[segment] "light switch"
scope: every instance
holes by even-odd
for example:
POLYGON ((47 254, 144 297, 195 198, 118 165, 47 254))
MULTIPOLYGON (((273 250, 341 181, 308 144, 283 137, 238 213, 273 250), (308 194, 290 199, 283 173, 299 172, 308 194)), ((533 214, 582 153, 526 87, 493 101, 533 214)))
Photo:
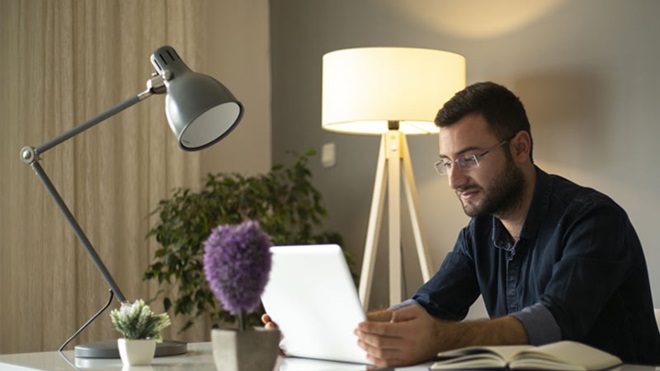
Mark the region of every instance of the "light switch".
POLYGON ((323 167, 330 167, 335 166, 336 162, 335 143, 327 143, 323 145, 322 149, 321 160, 323 167))

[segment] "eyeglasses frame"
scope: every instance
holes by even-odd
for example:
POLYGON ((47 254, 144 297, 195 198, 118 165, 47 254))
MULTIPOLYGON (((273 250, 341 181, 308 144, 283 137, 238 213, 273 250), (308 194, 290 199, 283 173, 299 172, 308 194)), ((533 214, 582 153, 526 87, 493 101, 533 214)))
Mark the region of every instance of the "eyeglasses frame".
POLYGON ((458 164, 460 169, 473 168, 480 167, 479 159, 488 154, 492 152, 498 148, 504 145, 514 138, 517 134, 517 133, 513 135, 493 146, 478 154, 474 154, 467 156, 463 156, 459 158, 454 160, 450 160, 444 159, 434 162, 434 167, 436 171, 439 175, 448 175, 448 171, 452 167, 454 163, 458 164), (468 159, 473 159, 475 164, 474 166, 466 166, 468 159), (444 166, 447 162, 452 165, 449 169, 444 166), (447 171, 444 171, 445 168, 447 171))

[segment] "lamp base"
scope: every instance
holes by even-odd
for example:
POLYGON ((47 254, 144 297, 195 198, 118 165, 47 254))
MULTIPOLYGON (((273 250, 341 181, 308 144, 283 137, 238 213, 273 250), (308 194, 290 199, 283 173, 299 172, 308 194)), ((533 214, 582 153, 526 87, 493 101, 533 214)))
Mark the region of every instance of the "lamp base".
MULTIPOLYGON (((75 358, 120 358, 117 342, 116 338, 115 340, 97 342, 77 345, 75 347, 75 358)), ((161 343, 157 343, 156 346, 155 357, 180 355, 187 353, 187 343, 178 341, 171 341, 165 340, 161 343)))

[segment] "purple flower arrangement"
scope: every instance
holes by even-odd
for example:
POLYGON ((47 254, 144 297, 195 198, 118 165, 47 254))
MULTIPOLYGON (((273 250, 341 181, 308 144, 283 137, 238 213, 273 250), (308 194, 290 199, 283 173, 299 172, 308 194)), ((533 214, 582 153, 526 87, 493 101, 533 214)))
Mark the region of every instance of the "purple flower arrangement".
POLYGON ((214 295, 222 304, 225 310, 238 317, 240 330, 245 330, 246 326, 244 318, 246 313, 254 311, 260 304, 261 296, 267 283, 272 263, 270 248, 272 244, 270 237, 261 229, 257 221, 247 221, 238 225, 222 225, 214 228, 204 243, 205 250, 203 259, 205 276, 214 295))

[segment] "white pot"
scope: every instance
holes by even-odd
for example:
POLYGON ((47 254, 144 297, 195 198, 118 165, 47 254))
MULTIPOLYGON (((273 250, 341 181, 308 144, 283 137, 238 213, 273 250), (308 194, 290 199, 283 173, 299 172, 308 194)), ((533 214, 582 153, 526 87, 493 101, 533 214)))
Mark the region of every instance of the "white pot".
POLYGON ((124 365, 136 366, 145 365, 150 365, 154 357, 156 346, 155 340, 137 340, 121 338, 118 341, 118 348, 121 360, 124 365))
POLYGON ((273 370, 279 353, 280 331, 276 329, 255 328, 244 331, 240 331, 232 329, 214 329, 211 334, 212 340, 212 346, 215 364, 218 371, 268 371, 273 370))

